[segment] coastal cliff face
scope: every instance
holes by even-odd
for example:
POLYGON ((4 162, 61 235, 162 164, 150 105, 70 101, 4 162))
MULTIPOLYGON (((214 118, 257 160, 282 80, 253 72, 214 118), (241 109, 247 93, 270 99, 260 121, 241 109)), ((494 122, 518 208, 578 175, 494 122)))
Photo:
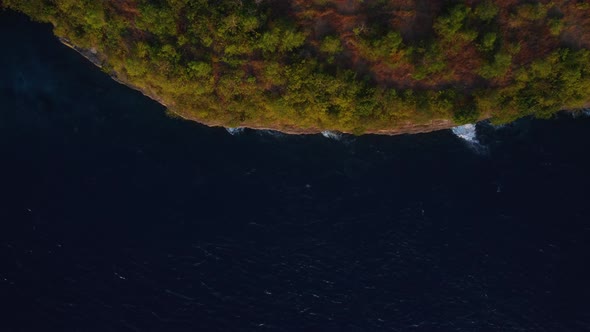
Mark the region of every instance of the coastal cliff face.
MULTIPOLYGON (((364 132, 370 134, 393 135, 424 133, 439 130, 451 128, 456 125, 452 120, 446 119, 435 119, 422 123, 414 123, 408 122, 396 125, 396 127, 364 132)), ((247 128, 263 130, 274 130, 289 134, 314 134, 327 130, 324 128, 317 127, 313 128, 307 128, 285 125, 280 125, 273 127, 267 127, 263 125, 252 124, 247 128)), ((107 59, 105 59, 93 49, 83 49, 78 47, 73 44, 66 38, 60 38, 60 42, 79 53, 95 65, 101 69, 108 65, 107 59)), ((158 102, 162 105, 168 107, 165 101, 160 98, 155 92, 135 86, 128 81, 120 78, 118 72, 112 71, 109 73, 112 79, 131 88, 139 91, 146 96, 158 102)), ((195 121, 212 126, 224 126, 224 123, 206 123, 199 119, 188 118, 183 116, 178 113, 173 113, 172 115, 181 117, 187 120, 195 121)), ((344 133, 353 133, 351 132, 341 131, 344 133)))
POLYGON ((505 1, 337 0, 251 0, 196 1, 178 0, 147 1, 137 0, 80 1, 76 0, 31 1, 3 0, 0 6, 21 11, 38 21, 51 23, 62 41, 85 56, 113 77, 165 105, 174 113, 184 118, 211 125, 272 129, 294 133, 310 133, 331 130, 360 134, 365 132, 385 134, 424 132, 488 118, 501 124, 523 116, 549 117, 558 110, 583 108, 590 103, 590 4, 584 1, 505 1))

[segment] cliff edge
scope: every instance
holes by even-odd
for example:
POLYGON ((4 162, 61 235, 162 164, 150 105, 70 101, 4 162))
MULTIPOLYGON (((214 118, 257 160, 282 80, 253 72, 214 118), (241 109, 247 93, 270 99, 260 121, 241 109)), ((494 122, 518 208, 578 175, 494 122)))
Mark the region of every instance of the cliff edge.
POLYGON ((528 115, 547 118, 559 110, 582 108, 590 104, 590 4, 584 1, 465 0, 461 1, 381 0, 193 0, 108 0, 102 1, 74 0, 2 0, 0 6, 20 11, 38 21, 51 23, 57 36, 119 81, 141 91, 182 117, 209 125, 271 129, 294 133, 311 133, 330 130, 359 134, 364 133, 396 134, 431 131, 488 118, 497 123, 504 123, 528 115))

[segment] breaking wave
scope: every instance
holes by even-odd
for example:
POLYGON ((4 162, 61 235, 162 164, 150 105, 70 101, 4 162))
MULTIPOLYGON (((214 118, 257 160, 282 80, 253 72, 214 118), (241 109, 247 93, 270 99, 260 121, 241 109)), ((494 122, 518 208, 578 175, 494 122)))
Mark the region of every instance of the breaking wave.
POLYGON ((341 133, 333 131, 322 131, 321 133, 324 137, 335 140, 341 140, 343 136, 341 133))
POLYGON ((465 125, 459 126, 452 128, 452 132, 458 137, 462 139, 467 142, 474 144, 480 144, 478 140, 477 139, 477 132, 475 124, 467 124, 465 125))
POLYGON ((244 128, 242 127, 236 127, 234 128, 225 128, 228 133, 232 135, 237 135, 241 134, 244 130, 244 128))
POLYGON ((461 139, 468 144, 470 148, 479 154, 483 155, 487 155, 489 152, 488 147, 483 144, 478 140, 477 134, 477 128, 475 124, 468 124, 452 128, 453 134, 461 139))

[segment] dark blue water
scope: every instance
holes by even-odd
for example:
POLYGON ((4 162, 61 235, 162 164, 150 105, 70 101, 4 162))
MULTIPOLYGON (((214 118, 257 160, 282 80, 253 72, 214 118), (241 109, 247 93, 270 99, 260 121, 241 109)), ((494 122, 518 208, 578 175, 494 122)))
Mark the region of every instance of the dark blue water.
POLYGON ((320 135, 289 136, 248 130, 234 137, 223 130, 167 117, 162 106, 115 82, 77 54, 55 41, 48 26, 32 23, 18 14, 0 13, 0 322, 1 331, 590 331, 590 118, 574 118, 563 115, 551 121, 524 120, 498 130, 481 124, 478 136, 484 147, 477 150, 448 131, 395 137, 367 136, 329 140, 320 135))

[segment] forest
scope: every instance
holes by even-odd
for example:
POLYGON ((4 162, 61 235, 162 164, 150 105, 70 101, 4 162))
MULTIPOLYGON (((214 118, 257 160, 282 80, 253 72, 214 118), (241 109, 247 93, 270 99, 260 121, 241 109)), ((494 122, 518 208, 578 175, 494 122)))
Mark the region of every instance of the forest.
POLYGON ((467 0, 463 1, 359 0, 0 0, 0 8, 21 11, 36 21, 52 24, 55 35, 80 48, 96 54, 105 72, 163 102, 173 114, 210 125, 315 131, 334 130, 359 134, 391 129, 408 124, 426 124, 434 120, 450 120, 455 124, 471 123, 486 118, 499 125, 529 115, 547 119, 560 110, 576 110, 590 106, 590 4, 585 1, 467 0))

